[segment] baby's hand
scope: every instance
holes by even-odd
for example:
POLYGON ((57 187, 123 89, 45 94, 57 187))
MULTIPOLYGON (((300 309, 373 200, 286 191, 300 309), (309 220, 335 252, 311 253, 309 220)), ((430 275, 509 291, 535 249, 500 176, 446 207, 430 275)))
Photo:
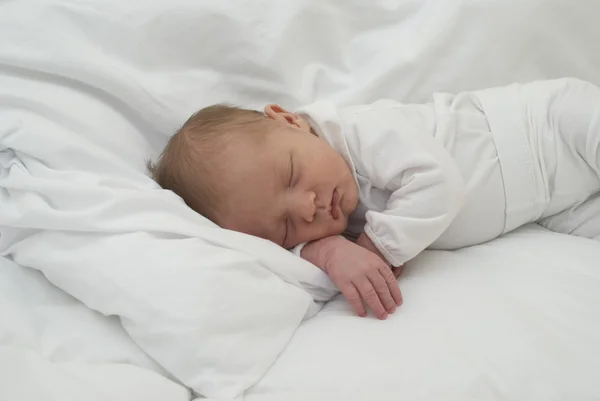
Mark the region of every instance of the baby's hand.
POLYGON ((367 235, 363 231, 360 235, 356 241, 356 244, 374 253, 387 263, 389 267, 392 271, 395 277, 398 278, 402 271, 403 265, 398 266, 396 267, 392 266, 380 252, 373 243, 367 235))
POLYGON ((384 260, 379 257, 374 253, 339 236, 325 238, 309 244, 302 250, 302 256, 324 270, 338 287, 359 316, 367 316, 363 301, 370 307, 379 319, 386 319, 389 313, 393 313, 402 302, 402 296, 398 284, 391 270, 384 260))

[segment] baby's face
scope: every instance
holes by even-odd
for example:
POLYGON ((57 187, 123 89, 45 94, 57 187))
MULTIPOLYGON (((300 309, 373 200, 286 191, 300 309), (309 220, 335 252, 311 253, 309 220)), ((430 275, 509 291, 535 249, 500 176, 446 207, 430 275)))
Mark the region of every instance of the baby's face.
POLYGON ((218 222, 222 227, 268 239, 286 248, 291 248, 301 243, 341 233, 346 229, 349 216, 357 206, 358 190, 351 171, 342 157, 323 140, 313 135, 305 121, 274 118, 272 128, 264 140, 257 143, 244 140, 232 146, 227 171, 228 189, 224 211, 218 222))

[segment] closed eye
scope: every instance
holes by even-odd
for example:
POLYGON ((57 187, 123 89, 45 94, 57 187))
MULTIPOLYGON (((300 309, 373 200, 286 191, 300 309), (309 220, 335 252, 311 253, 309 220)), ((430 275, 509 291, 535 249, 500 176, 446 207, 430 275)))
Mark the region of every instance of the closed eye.
MULTIPOLYGON (((293 184, 294 174, 294 170, 293 157, 291 152, 290 151, 289 163, 289 167, 288 188, 291 188, 293 184)), ((284 220, 284 230, 283 241, 282 243, 284 247, 288 239, 288 235, 290 226, 290 220, 287 216, 284 220)))
POLYGON ((292 154, 290 152, 290 165, 289 172, 290 170, 289 176, 288 187, 292 187, 294 174, 294 167, 292 154))

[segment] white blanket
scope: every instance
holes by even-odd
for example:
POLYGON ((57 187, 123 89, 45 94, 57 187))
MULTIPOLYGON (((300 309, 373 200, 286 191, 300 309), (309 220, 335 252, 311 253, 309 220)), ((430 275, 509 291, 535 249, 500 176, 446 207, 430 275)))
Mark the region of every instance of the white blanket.
MULTIPOLYGON (((542 78, 574 76, 600 84, 600 54, 597 50, 599 4, 593 0, 581 0, 575 9, 569 0, 514 0, 445 2, 441 1, 306 1, 302 0, 237 2, 181 0, 173 1, 23 0, 0 2, 0 253, 20 265, 41 271, 48 280, 96 311, 95 321, 120 338, 105 336, 105 342, 121 344, 100 363, 126 363, 168 374, 203 396, 225 399, 234 398, 259 381, 290 340, 301 320, 319 311, 318 303, 336 293, 330 281, 317 269, 265 241, 221 230, 189 210, 177 196, 159 189, 145 174, 145 159, 156 155, 170 135, 193 110, 222 100, 255 107, 271 101, 292 108, 324 97, 342 103, 366 102, 383 96, 419 102, 435 91, 456 91, 542 78), (135 344, 125 338, 115 315, 135 344)), ((19 341, 46 333, 47 322, 6 300, 12 314, 0 335, 10 357, 0 359, 3 372, 17 365, 35 372, 36 364, 19 363, 41 357, 53 363, 93 362, 101 340, 74 349, 64 360, 33 341, 19 341), (35 322, 10 336, 13 320, 23 315, 35 322)), ((131 396, 140 379, 132 372, 129 390, 110 379, 104 384, 131 396)), ((57 343, 70 344, 68 336, 52 336, 57 343)), ((68 399, 68 381, 58 399, 68 399)), ((129 370, 114 375, 127 379, 129 370)), ((87 391, 93 393, 95 385, 89 381, 87 391)))
MULTIPOLYGON (((283 349, 302 319, 319 309, 299 282, 306 280, 316 284, 315 298, 331 295, 333 287, 321 271, 267 241, 220 229, 188 209, 178 197, 161 189, 145 174, 144 162, 158 147, 159 129, 164 129, 163 138, 180 123, 185 114, 172 112, 177 105, 156 99, 134 57, 126 58, 112 52, 127 41, 115 29, 131 29, 129 13, 137 13, 141 24, 131 36, 131 50, 140 55, 143 41, 162 24, 156 20, 170 10, 184 19, 191 15, 182 11, 191 6, 199 18, 206 13, 205 6, 163 4, 153 9, 143 2, 125 7, 120 3, 40 3, 35 7, 26 3, 4 3, 0 16, 2 31, 0 49, 1 155, 0 194, 2 202, 0 252, 21 265, 40 270, 54 284, 106 316, 117 316, 137 344, 177 379, 205 396, 234 397, 256 382, 283 349), (27 27, 39 23, 35 30, 27 27)), ((148 81, 167 80, 174 74, 169 66, 172 58, 165 56, 163 71, 148 81)), ((179 32, 181 19, 166 19, 167 28, 179 32)), ((193 53, 188 54, 189 69, 194 69, 193 53)), ((154 53, 154 44, 148 43, 149 57, 154 53)), ((198 104, 188 98, 191 107, 198 104)))
POLYGON ((86 307, 75 299, 52 285, 39 272, 21 267, 12 262, 0 257, 0 401, 25 401, 36 400, 59 401, 91 400, 138 401, 163 400, 181 401, 189 399, 190 394, 185 388, 158 374, 168 375, 133 343, 115 317, 108 318, 86 307))

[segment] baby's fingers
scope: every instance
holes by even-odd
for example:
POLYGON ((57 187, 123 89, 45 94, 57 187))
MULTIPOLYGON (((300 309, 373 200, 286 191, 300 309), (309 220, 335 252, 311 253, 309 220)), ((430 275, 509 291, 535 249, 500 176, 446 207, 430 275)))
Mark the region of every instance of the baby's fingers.
POLYGON ((403 270, 404 266, 405 265, 402 265, 392 268, 392 272, 397 279, 401 274, 403 270))
POLYGON ((377 270, 373 271, 375 272, 370 273, 368 277, 373 287, 377 293, 380 301, 383 305, 387 313, 391 314, 395 312, 396 308, 396 303, 391 294, 388 284, 381 273, 377 270))
POLYGON ((399 288, 399 284, 393 271, 387 267, 380 269, 380 273, 383 277, 389 289, 389 291, 396 305, 401 305, 403 301, 403 297, 399 288))
POLYGON ((339 285, 339 289, 355 311, 359 316, 364 317, 366 316, 366 310, 364 306, 361 298, 359 294, 354 285, 350 281, 344 285, 340 286, 339 285))
POLYGON ((373 311, 378 318, 382 320, 386 319, 388 315, 381 301, 380 300, 377 292, 367 277, 363 277, 355 283, 355 285, 359 292, 362 298, 373 311))

